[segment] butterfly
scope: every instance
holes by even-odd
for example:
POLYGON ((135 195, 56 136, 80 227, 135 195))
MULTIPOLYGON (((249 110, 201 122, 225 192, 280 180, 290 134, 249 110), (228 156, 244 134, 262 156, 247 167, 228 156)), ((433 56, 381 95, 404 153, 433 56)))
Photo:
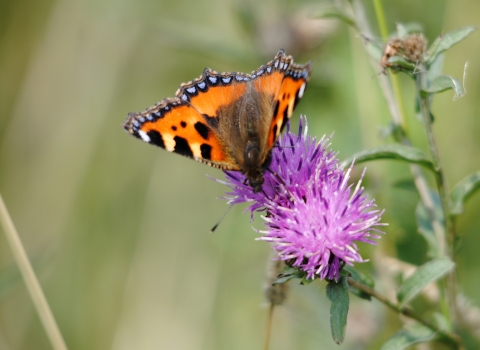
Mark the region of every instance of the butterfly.
POLYGON ((311 73, 311 61, 304 65, 295 64, 292 57, 287 55, 284 50, 280 50, 273 60, 249 74, 235 72, 219 73, 206 67, 201 76, 189 82, 181 84, 174 97, 164 99, 144 111, 137 113, 129 113, 122 127, 130 134, 146 142, 217 168, 242 172, 250 185, 256 193, 261 191, 265 172, 271 161, 271 152, 280 133, 291 116, 295 107, 303 95, 311 73))

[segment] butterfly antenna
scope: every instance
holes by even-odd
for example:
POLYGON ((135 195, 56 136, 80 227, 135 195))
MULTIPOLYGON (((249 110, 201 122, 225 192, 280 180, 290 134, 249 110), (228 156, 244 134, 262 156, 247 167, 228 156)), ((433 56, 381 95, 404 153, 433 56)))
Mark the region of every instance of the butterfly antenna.
POLYGON ((225 211, 215 225, 211 228, 210 232, 212 233, 217 229, 219 225, 227 214, 232 208, 234 204, 230 204, 230 205, 225 211))

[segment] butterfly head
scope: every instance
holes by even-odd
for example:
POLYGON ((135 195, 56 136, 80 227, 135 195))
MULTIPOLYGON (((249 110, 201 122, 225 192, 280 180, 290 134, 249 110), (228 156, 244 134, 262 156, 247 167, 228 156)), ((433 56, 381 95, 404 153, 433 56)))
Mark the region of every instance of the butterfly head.
POLYGON ((270 165, 271 161, 271 152, 268 152, 266 157, 267 158, 263 159, 264 152, 260 151, 259 147, 257 142, 253 142, 249 141, 246 146, 244 152, 244 167, 242 171, 244 172, 250 185, 253 189, 255 194, 262 190, 262 186, 264 182, 264 174, 266 169, 270 165))

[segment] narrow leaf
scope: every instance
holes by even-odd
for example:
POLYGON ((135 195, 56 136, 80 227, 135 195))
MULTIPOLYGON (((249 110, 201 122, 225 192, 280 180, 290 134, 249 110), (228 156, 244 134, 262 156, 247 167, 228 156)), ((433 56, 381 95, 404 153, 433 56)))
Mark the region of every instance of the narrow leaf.
POLYGON ((409 301, 419 294, 422 289, 430 283, 435 281, 444 275, 454 267, 454 263, 446 257, 436 258, 417 268, 415 272, 406 279, 399 288, 397 293, 397 297, 400 303, 399 307, 403 307, 409 301))
POLYGON ((297 268, 286 266, 283 272, 278 275, 276 280, 271 284, 273 285, 282 284, 288 282, 289 280, 297 278, 298 279, 302 279, 306 276, 305 272, 298 270, 297 268))
POLYGON ((427 66, 434 62, 437 56, 443 52, 447 50, 464 39, 469 35, 475 31, 477 27, 472 26, 468 26, 453 31, 443 35, 439 36, 430 47, 428 51, 430 53, 430 57, 426 61, 427 66))
POLYGON ((412 62, 401 56, 392 56, 388 61, 388 67, 392 69, 401 71, 402 72, 409 73, 409 75, 413 77, 413 76, 412 72, 416 71, 418 65, 414 62, 412 62))
POLYGON ((327 298, 331 301, 330 316, 330 321, 332 336, 335 343, 340 344, 343 342, 345 334, 348 310, 349 308, 349 299, 347 281, 346 277, 340 277, 338 281, 339 282, 331 281, 327 284, 326 290, 327 298))
POLYGON ((418 324, 413 324, 406 327, 395 334, 386 341, 379 350, 400 350, 405 349, 414 344, 418 343, 427 342, 433 340, 435 336, 435 332, 432 330, 422 325, 418 324))
POLYGON ((340 166, 344 168, 348 167, 355 158, 355 164, 357 164, 373 160, 384 159, 400 160, 421 165, 433 170, 434 170, 433 164, 422 151, 412 147, 409 147, 397 144, 387 144, 371 149, 362 151, 355 154, 342 162, 340 166))
POLYGON ((480 188, 480 170, 462 179, 453 189, 450 195, 452 203, 452 215, 458 215, 462 213, 464 209, 463 206, 466 200, 476 191, 480 188))
POLYGON ((421 91, 423 94, 434 93, 440 93, 447 90, 452 89, 455 94, 455 99, 464 96, 465 92, 461 83, 456 79, 450 76, 444 75, 438 75, 429 82, 429 86, 425 89, 421 91))

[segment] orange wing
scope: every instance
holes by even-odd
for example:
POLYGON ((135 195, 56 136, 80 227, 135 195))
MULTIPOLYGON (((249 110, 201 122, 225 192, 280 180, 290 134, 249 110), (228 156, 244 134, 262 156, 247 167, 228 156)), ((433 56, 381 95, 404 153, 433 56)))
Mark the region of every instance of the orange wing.
POLYGON ((240 170, 235 161, 225 153, 225 147, 201 114, 187 102, 177 98, 168 98, 161 101, 154 106, 140 113, 130 113, 123 126, 129 133, 146 142, 163 148, 168 151, 177 153, 218 168, 229 170, 240 170))
POLYGON ((275 108, 268 139, 268 145, 274 146, 273 144, 285 126, 287 122, 291 117, 295 108, 302 97, 309 79, 310 71, 310 64, 303 66, 296 66, 288 72, 289 74, 284 76, 280 89, 279 89, 275 98, 275 108))

